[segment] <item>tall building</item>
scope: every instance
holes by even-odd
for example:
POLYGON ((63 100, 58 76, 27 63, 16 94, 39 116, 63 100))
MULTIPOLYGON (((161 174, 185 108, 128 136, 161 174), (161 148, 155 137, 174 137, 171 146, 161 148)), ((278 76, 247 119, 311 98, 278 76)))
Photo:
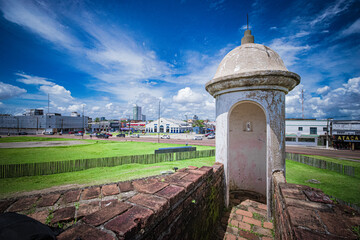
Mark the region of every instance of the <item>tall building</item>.
POLYGON ((133 107, 133 120, 142 120, 141 107, 140 107, 136 105, 133 107))

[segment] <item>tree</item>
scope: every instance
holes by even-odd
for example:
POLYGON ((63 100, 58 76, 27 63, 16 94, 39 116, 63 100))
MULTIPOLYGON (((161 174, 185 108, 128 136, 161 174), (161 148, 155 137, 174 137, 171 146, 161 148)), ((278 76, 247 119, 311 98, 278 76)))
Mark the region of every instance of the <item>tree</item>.
POLYGON ((204 120, 196 120, 194 121, 193 122, 193 127, 204 127, 204 123, 203 125, 204 120))
POLYGON ((97 118, 95 118, 95 122, 100 122, 100 120, 97 116, 97 118))

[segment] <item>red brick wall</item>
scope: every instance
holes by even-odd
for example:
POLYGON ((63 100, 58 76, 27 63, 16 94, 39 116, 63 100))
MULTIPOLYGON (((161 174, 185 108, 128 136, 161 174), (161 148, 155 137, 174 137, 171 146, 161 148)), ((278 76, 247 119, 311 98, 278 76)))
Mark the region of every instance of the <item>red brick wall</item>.
POLYGON ((306 186, 286 183, 283 172, 275 172, 273 175, 273 207, 272 209, 275 221, 276 232, 276 239, 294 239, 298 240, 307 239, 359 239, 353 228, 360 225, 360 214, 350 207, 345 206, 334 203, 331 199, 320 190, 306 186))

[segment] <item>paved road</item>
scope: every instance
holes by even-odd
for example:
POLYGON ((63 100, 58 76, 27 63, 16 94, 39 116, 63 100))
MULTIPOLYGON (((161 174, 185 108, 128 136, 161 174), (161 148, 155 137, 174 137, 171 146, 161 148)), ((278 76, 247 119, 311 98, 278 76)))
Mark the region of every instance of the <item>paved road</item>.
MULTIPOLYGON (((314 147, 287 146, 286 147, 286 152, 296 153, 303 154, 324 156, 342 159, 353 159, 360 160, 360 151, 342 150, 327 149, 314 147)), ((191 145, 215 146, 215 139, 211 139, 203 138, 203 140, 183 139, 159 139, 160 143, 186 144, 191 145)), ((152 142, 158 142, 157 136, 149 137, 140 136, 140 138, 132 138, 128 137, 124 138, 112 137, 108 140, 117 141, 129 141, 152 142)), ((82 139, 82 137, 78 137, 71 135, 61 135, 63 136, 55 135, 51 136, 47 135, 45 136, 50 137, 58 137, 78 139, 82 139)), ((85 136, 84 139, 90 139, 90 136, 85 136)), ((103 139, 92 138, 93 139, 102 140, 107 141, 103 139)))
POLYGON ((342 159, 353 159, 360 160, 360 152, 358 149, 357 151, 345 150, 323 149, 321 148, 306 147, 290 146, 286 146, 286 152, 297 153, 301 154, 314 155, 324 156, 342 159))

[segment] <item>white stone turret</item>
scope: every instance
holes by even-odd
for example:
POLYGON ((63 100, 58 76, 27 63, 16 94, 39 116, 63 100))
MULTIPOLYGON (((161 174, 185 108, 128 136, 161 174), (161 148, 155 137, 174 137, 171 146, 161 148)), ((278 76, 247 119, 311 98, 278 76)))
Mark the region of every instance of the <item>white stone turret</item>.
MULTIPOLYGON (((213 79, 206 84, 206 89, 216 100, 216 161, 224 163, 226 186, 226 203, 228 204, 230 191, 246 190, 265 196, 269 210, 271 206, 272 196, 271 192, 272 180, 272 173, 276 171, 285 171, 285 95, 300 83, 300 77, 296 74, 288 71, 279 55, 271 49, 261 44, 256 44, 250 30, 246 30, 242 45, 229 52, 221 62, 213 79)), ((267 211, 270 218, 271 211, 267 211)))

